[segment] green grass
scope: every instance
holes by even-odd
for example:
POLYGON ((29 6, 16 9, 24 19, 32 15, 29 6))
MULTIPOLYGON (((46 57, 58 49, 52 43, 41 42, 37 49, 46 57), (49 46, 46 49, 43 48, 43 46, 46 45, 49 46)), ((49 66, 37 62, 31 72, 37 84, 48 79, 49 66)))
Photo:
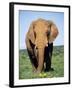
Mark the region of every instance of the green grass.
MULTIPOLYGON (((46 72, 46 76, 44 77, 43 78, 48 78, 59 77, 63 77, 64 75, 64 46, 56 46, 52 49, 55 49, 53 51, 52 62, 52 66, 54 69, 54 71, 52 71, 46 72)), ((41 78, 43 77, 41 77, 37 74, 34 74, 32 71, 32 66, 28 55, 27 50, 20 50, 19 53, 19 79, 30 79, 37 78, 41 78)), ((42 71, 42 73, 43 73, 43 72, 42 71)))

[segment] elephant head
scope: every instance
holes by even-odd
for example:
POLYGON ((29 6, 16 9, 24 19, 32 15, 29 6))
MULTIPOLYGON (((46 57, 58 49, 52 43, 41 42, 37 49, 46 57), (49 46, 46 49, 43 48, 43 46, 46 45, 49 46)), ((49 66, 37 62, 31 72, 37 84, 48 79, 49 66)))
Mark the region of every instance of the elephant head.
POLYGON ((54 41, 58 34, 58 30, 56 26, 52 21, 48 21, 43 19, 39 19, 33 22, 32 23, 30 26, 28 33, 28 35, 27 35, 29 39, 34 45, 37 53, 36 54, 38 63, 37 72, 41 72, 43 67, 44 59, 44 53, 45 47, 48 47, 48 43, 52 43, 54 41))

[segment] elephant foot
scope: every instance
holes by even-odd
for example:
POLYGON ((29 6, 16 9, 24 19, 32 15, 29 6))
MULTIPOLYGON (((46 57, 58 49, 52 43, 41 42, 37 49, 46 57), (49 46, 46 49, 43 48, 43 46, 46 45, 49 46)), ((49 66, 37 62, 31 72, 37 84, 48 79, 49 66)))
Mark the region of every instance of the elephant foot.
POLYGON ((44 70, 45 72, 54 71, 54 68, 49 68, 51 69, 46 69, 44 70))
POLYGON ((40 74, 41 72, 41 70, 39 70, 33 66, 33 71, 32 69, 33 73, 40 74))
POLYGON ((37 69, 33 66, 32 68, 32 72, 35 73, 36 73, 37 69))
POLYGON ((40 74, 42 72, 38 70, 37 69, 36 74, 40 74))
POLYGON ((35 69, 32 70, 34 74, 35 73, 38 71, 35 69))
POLYGON ((33 73, 36 73, 36 70, 33 70, 33 73))

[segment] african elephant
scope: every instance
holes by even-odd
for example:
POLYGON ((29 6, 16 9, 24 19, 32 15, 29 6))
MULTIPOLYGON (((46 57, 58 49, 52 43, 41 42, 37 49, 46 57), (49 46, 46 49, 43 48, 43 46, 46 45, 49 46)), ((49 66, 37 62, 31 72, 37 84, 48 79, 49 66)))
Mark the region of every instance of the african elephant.
POLYGON ((57 36, 59 32, 58 31, 57 27, 56 26, 52 21, 39 18, 39 19, 36 20, 32 22, 26 36, 26 44, 28 53, 33 67, 33 70, 37 73, 43 72, 41 71, 44 70, 44 69, 48 71, 50 68, 51 70, 51 61, 53 49, 53 42, 57 36))

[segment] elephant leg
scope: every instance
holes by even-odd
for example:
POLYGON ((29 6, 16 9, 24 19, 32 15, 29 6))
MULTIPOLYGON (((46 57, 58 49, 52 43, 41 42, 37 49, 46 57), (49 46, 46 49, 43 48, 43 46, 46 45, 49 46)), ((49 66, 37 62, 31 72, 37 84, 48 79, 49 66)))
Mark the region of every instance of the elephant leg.
POLYGON ((27 49, 30 60, 32 64, 32 67, 33 65, 36 69, 38 65, 37 63, 37 60, 33 53, 27 49))
POLYGON ((45 58, 46 66, 45 71, 47 71, 51 70, 51 62, 53 49, 53 43, 47 45, 49 46, 45 48, 45 58))
POLYGON ((31 42, 30 40, 26 39, 26 42, 28 54, 33 68, 33 71, 37 68, 38 64, 37 60, 34 53, 34 46, 31 42))

